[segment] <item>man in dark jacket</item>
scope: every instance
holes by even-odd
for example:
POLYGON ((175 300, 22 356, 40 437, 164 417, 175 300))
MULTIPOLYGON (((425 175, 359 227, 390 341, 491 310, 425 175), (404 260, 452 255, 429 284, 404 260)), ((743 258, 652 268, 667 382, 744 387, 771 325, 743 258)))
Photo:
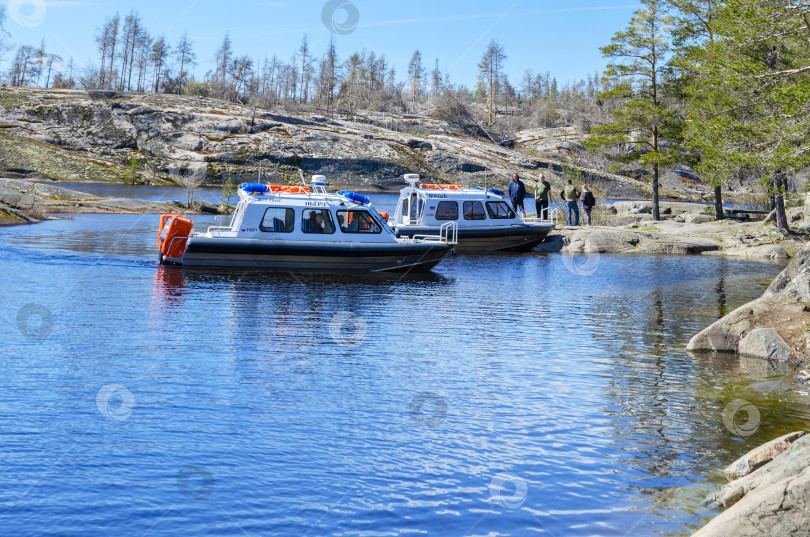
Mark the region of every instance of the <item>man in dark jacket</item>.
POLYGON ((582 190, 582 202, 585 213, 587 217, 587 225, 590 226, 592 225, 592 217, 591 213, 593 208, 596 204, 596 200, 593 194, 587 185, 583 185, 582 190))
POLYGON ((509 187, 509 195, 514 211, 517 212, 519 206, 522 216, 524 220, 526 217, 524 205, 524 201, 526 192, 525 185, 519 178, 518 174, 515 173, 509 187))

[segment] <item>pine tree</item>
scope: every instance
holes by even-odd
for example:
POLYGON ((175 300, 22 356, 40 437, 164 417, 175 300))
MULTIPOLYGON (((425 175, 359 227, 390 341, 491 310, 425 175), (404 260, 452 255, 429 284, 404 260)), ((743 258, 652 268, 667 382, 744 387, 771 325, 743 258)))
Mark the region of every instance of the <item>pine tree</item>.
POLYGON ((421 87, 425 74, 424 68, 422 62, 422 53, 417 49, 414 53, 409 63, 408 72, 409 79, 411 82, 411 97, 412 105, 414 108, 418 101, 421 93, 421 87))
POLYGON ((668 67, 665 60, 669 49, 672 18, 661 0, 642 0, 643 7, 635 12, 627 29, 616 33, 609 44, 601 48, 602 55, 612 61, 606 68, 606 76, 615 80, 616 88, 600 93, 600 99, 619 99, 623 104, 613 112, 613 123, 594 127, 586 145, 592 149, 617 148, 621 153, 612 157, 621 162, 639 161, 642 165, 652 167, 653 220, 660 220, 659 191, 659 179, 660 167, 672 160, 672 152, 665 150, 662 145, 663 137, 671 127, 673 115, 665 103, 663 85, 668 67), (623 150, 627 146, 632 147, 630 151, 623 150))
POLYGON ((434 69, 431 72, 431 93, 435 98, 441 93, 442 77, 439 65, 438 57, 435 61, 434 69))
POLYGON ((299 49, 299 53, 301 66, 300 77, 300 92, 299 103, 303 104, 307 102, 309 97, 308 95, 309 83, 311 76, 312 61, 309 42, 306 34, 304 34, 299 49))
POLYGON ((501 92, 504 63, 507 57, 502 46, 493 39, 488 46, 482 57, 478 65, 479 69, 479 79, 487 97, 488 125, 492 126, 497 115, 497 109, 498 97, 501 92))
POLYGON ((196 65, 196 54, 193 50, 193 43, 185 31, 177 45, 174 52, 179 64, 179 73, 177 81, 177 90, 178 94, 182 94, 183 88, 188 77, 188 71, 196 65))
POLYGON ((327 112, 334 102, 335 94, 335 90, 337 86, 338 72, 338 59, 334 37, 332 33, 326 54, 324 58, 324 66, 322 80, 322 85, 326 93, 327 112))
POLYGON ((53 53, 47 53, 46 56, 45 70, 46 74, 46 79, 44 87, 49 89, 50 85, 51 77, 54 64, 62 61, 63 59, 60 55, 53 53))
POLYGON ((115 53, 118 42, 120 22, 120 16, 117 12, 112 19, 108 20, 105 31, 108 31, 107 39, 109 40, 109 67, 105 81, 105 86, 111 88, 113 87, 116 74, 115 69, 115 53))
POLYGON ((229 66, 233 56, 232 43, 230 37, 229 32, 226 32, 223 41, 215 55, 215 60, 216 78, 223 83, 226 82, 229 66))
POLYGON ((162 34, 152 45, 150 60, 154 68, 154 92, 158 93, 160 89, 164 74, 166 62, 171 52, 170 47, 166 41, 165 37, 162 34))
POLYGON ((718 12, 716 26, 717 38, 707 44, 696 66, 696 73, 686 90, 687 97, 703 110, 700 114, 692 114, 687 123, 688 138, 704 151, 703 159, 711 166, 762 172, 764 181, 773 195, 777 227, 785 231, 789 229, 784 207, 784 198, 788 174, 797 172, 810 162, 808 104, 810 100, 810 49, 807 45, 809 6, 784 0, 728 0, 718 12))
POLYGON ((688 121, 684 121, 680 139, 699 158, 695 168, 714 188, 715 217, 718 221, 724 219, 722 185, 735 174, 735 165, 726 158, 729 153, 724 149, 726 139, 707 139, 705 135, 712 132, 702 128, 703 123, 711 120, 711 107, 706 106, 699 94, 692 98, 686 96, 687 89, 695 80, 706 53, 706 47, 711 45, 715 40, 718 11, 720 7, 718 0, 669 0, 675 11, 673 33, 674 57, 671 62, 674 76, 671 85, 675 98, 682 103, 682 113, 688 121), (690 124, 698 128, 689 128, 690 124))

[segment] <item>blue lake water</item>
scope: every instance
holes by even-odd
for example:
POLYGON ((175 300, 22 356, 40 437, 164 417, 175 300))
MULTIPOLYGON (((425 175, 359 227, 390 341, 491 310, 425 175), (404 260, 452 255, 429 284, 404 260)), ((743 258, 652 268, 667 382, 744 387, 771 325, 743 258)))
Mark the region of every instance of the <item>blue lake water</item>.
POLYGON ((761 393, 752 386, 764 379, 785 378, 762 363, 725 356, 694 356, 682 351, 690 337, 709 322, 760 294, 781 266, 708 257, 565 256, 561 255, 461 256, 446 259, 431 275, 377 278, 197 271, 159 267, 155 261, 157 216, 80 215, 72 219, 0 230, 0 296, 4 302, 0 450, 5 478, 0 483, 0 527, 5 535, 359 535, 521 536, 686 535, 713 515, 700 501, 722 478, 718 469, 749 449, 779 434, 805 426, 810 415, 807 398, 794 393, 761 393), (726 420, 731 401, 749 400, 760 413, 752 435, 726 420))

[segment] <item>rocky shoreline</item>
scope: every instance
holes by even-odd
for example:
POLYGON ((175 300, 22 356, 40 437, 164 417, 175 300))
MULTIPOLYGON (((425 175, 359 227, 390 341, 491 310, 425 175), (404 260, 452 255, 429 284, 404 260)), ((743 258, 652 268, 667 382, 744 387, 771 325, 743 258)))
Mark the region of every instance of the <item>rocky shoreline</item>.
MULTIPOLYGON (((810 437, 803 431, 796 431, 777 438, 747 453, 726 468, 725 473, 731 481, 709 496, 706 501, 712 507, 725 510, 696 533, 692 537, 715 537, 733 535, 737 537, 784 535, 810 535, 810 437)), ((772 368, 794 370, 810 365, 810 242, 805 242, 787 266, 774 280, 761 297, 734 310, 693 337, 686 348, 693 353, 735 353, 742 359, 754 360, 772 368)), ((802 383, 810 381, 810 373, 801 370, 797 378, 802 383)), ((733 248, 726 250, 726 255, 736 255, 740 250, 733 248)), ((796 236, 792 241, 805 240, 805 236, 796 236)), ((722 249, 705 253, 722 253, 722 249)), ((758 252, 767 251, 760 245, 758 252)))
MULTIPOLYGON (((371 112, 341 114, 301 110, 265 110, 212 99, 187 96, 0 87, 0 175, 12 178, 78 181, 135 182, 143 184, 181 184, 190 175, 209 185, 220 185, 230 179, 235 183, 252 181, 262 173, 281 184, 299 184, 298 170, 327 176, 333 187, 358 191, 381 192, 398 189, 404 173, 420 173, 426 181, 470 185, 503 185, 514 172, 535 177, 542 171, 558 185, 567 172, 602 183, 611 197, 644 197, 651 194, 648 182, 568 163, 568 156, 585 150, 578 142, 587 136, 571 127, 517 131, 514 148, 504 148, 453 123, 424 116, 371 112)), ((687 185, 671 171, 662 187, 684 197, 699 199, 709 191, 687 185)))
POLYGON ((796 367, 802 367, 810 364, 810 280, 810 243, 807 243, 797 254, 786 268, 770 285, 763 296, 733 311, 693 337, 687 346, 688 351, 732 352, 778 362, 784 362, 796 367))
POLYGON ((111 214, 156 214, 182 211, 187 214, 218 213, 217 205, 204 202, 197 202, 194 210, 188 210, 183 202, 176 200, 161 202, 124 198, 106 198, 49 184, 14 179, 0 178, 0 225, 11 225, 36 223, 51 218, 55 214, 75 214, 88 213, 111 214))
MULTIPOLYGON (((613 215, 608 218, 610 226, 572 227, 560 225, 545 243, 535 248, 535 252, 578 254, 606 254, 611 253, 661 255, 682 255, 695 254, 736 257, 755 260, 765 260, 786 263, 810 239, 810 235, 798 228, 796 232, 788 235, 777 232, 773 226, 758 222, 740 222, 732 220, 716 221, 705 213, 705 206, 700 204, 677 202, 665 202, 661 204, 662 212, 668 212, 664 220, 653 222, 649 214, 638 213, 639 202, 617 202, 612 207, 613 215)), ((803 218, 803 210, 792 209, 789 214, 795 223, 803 218)))
POLYGON ((724 471, 731 481, 710 495, 705 502, 715 508, 726 508, 723 512, 694 534, 693 537, 726 537, 803 536, 810 535, 810 437, 803 431, 796 431, 782 436, 752 450, 728 466, 724 471))

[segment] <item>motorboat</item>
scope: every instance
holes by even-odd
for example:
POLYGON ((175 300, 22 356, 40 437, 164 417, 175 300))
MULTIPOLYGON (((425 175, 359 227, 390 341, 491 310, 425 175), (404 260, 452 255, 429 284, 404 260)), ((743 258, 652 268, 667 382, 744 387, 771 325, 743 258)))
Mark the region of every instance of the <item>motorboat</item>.
POLYGON ((452 251, 457 239, 458 225, 450 221, 437 228, 435 233, 425 233, 399 238, 365 195, 346 191, 328 194, 324 176, 314 176, 308 186, 269 185, 258 183, 243 183, 238 188, 239 200, 229 226, 210 226, 204 230, 196 231, 192 220, 176 214, 162 215, 158 235, 161 264, 174 264, 193 267, 233 267, 276 270, 350 272, 429 271, 452 251))
POLYGON ((429 234, 436 234, 440 228, 449 222, 458 224, 458 244, 456 248, 459 252, 485 252, 508 251, 526 252, 542 242, 555 227, 556 209, 549 212, 550 219, 521 219, 510 206, 502 191, 492 188, 487 190, 479 187, 466 188, 459 185, 437 184, 421 184, 419 174, 407 174, 403 176, 410 186, 401 190, 396 210, 390 225, 399 237, 411 237, 429 234))

